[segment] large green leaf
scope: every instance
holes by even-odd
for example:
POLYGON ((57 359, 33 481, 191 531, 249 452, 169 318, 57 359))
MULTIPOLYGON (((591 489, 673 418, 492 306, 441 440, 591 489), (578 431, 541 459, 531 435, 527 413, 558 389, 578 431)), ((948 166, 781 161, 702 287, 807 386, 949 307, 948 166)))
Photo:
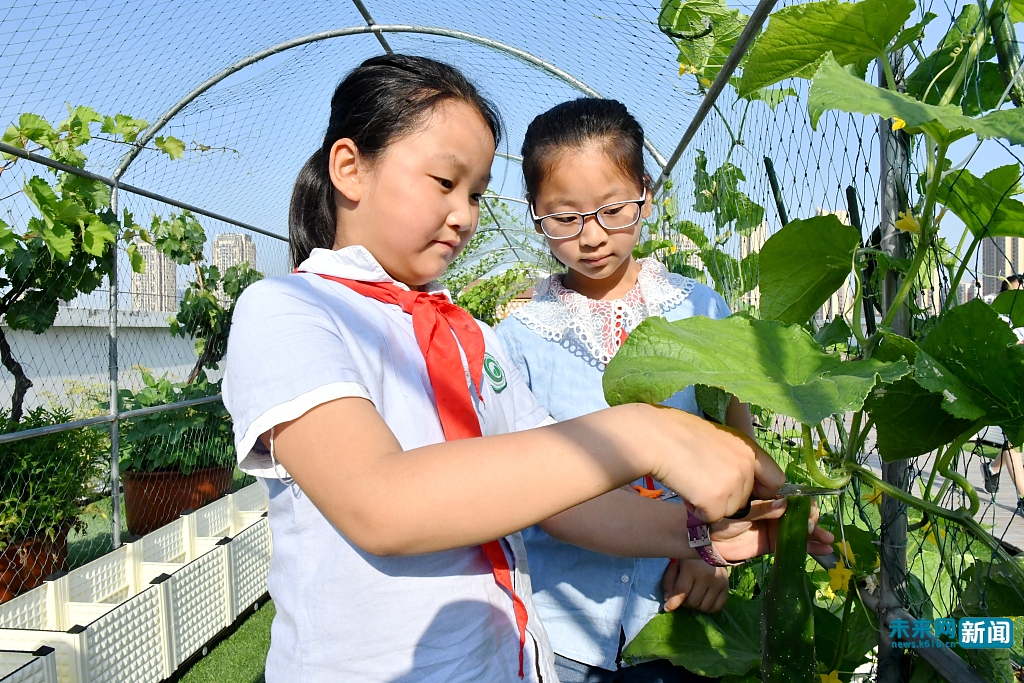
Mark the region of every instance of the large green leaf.
POLYGON ((634 402, 659 403, 689 385, 700 384, 719 387, 744 402, 749 402, 808 424, 817 424, 830 415, 860 408, 866 395, 878 379, 891 382, 906 374, 910 368, 905 361, 886 363, 875 360, 847 361, 826 353, 802 327, 734 315, 718 321, 699 316, 670 323, 659 317, 648 318, 629 337, 607 368, 603 380, 605 395, 610 405, 634 402))
MULTIPOLYGON (((992 306, 995 311, 1010 318, 1012 327, 1024 327, 1024 290, 1010 290, 999 294, 993 302, 992 306)), ((2 237, 0 237, 0 248, 2 248, 2 237)))
POLYGON ((743 675, 759 664, 761 657, 760 629, 761 613, 761 600, 746 600, 730 594, 725 608, 718 613, 710 614, 683 608, 655 616, 626 647, 622 654, 625 661, 632 663, 656 659, 667 659, 673 663, 701 676, 714 677, 729 675, 743 675))
POLYGON ((743 96, 791 77, 811 78, 817 64, 830 50, 840 65, 853 65, 862 76, 870 60, 884 56, 888 46, 915 9, 914 0, 863 0, 859 2, 841 3, 836 0, 826 0, 787 7, 773 13, 766 29, 754 43, 745 62, 743 75, 740 81, 739 94, 743 96))
POLYGON ((830 55, 825 55, 814 75, 808 97, 808 108, 812 125, 816 130, 818 121, 824 112, 831 110, 902 119, 910 132, 924 131, 940 142, 949 144, 973 132, 981 138, 1004 138, 1014 144, 1024 144, 1024 110, 1016 109, 996 111, 979 118, 966 117, 957 105, 936 106, 923 103, 908 95, 874 86, 850 74, 830 55))
POLYGON ((944 399, 942 394, 928 391, 910 377, 905 377, 892 384, 881 385, 872 390, 865 402, 865 406, 875 423, 879 452, 882 459, 888 462, 895 460, 914 457, 930 452, 960 436, 970 425, 972 421, 955 417, 942 407, 944 399))
POLYGON ((1015 163, 989 171, 980 179, 966 169, 952 172, 942 180, 938 188, 936 199, 961 219, 974 235, 987 237, 1002 236, 1024 237, 1024 203, 1011 197, 1019 192, 1020 166, 1015 163))
POLYGON ((736 10, 730 9, 723 0, 664 0, 659 18, 659 29, 673 37, 679 52, 678 61, 684 69, 708 81, 714 80, 735 44, 749 17, 736 10))
POLYGON ((943 409, 956 417, 968 420, 976 420, 984 415, 985 411, 973 401, 970 388, 963 384, 955 374, 951 372, 938 361, 922 350, 919 350, 913 365, 915 381, 926 389, 940 394, 944 399, 941 404, 943 409))
MULTIPOLYGON (((1016 587, 1017 583, 1009 567, 999 563, 977 562, 967 569, 960 578, 968 584, 961 596, 960 610, 966 617, 1011 617, 1024 615, 1024 595, 1016 587)), ((1014 562, 1021 565, 1021 560, 1015 557, 1014 562)))
MULTIPOLYGON (((1019 446, 1024 442, 1024 346, 1016 345, 1016 337, 1008 326, 991 307, 978 298, 949 311, 920 343, 920 349, 958 381, 952 392, 964 392, 971 402, 985 411, 984 418, 987 424, 1000 426, 1013 444, 1019 446)), ((922 357, 920 353, 914 367, 922 357)))
POLYGON ((730 163, 726 162, 711 174, 707 173, 707 159, 704 150, 699 150, 695 161, 694 184, 695 210, 702 213, 713 213, 716 226, 719 230, 735 221, 734 229, 741 234, 747 235, 763 221, 765 212, 763 207, 752 200, 738 188, 740 182, 745 180, 745 175, 741 169, 730 163))
POLYGON ((860 242, 860 235, 854 227, 843 225, 835 215, 828 215, 792 221, 766 241, 760 252, 759 269, 760 307, 762 318, 802 324, 846 281, 850 274, 853 254, 860 242))

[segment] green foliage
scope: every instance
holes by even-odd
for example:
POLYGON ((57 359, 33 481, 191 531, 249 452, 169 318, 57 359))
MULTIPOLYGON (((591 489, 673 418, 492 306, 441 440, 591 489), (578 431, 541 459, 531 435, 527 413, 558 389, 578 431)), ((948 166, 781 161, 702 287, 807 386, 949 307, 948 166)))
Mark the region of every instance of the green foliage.
POLYGON ((455 297, 455 303, 468 311, 476 318, 494 327, 498 321, 498 311, 517 295, 528 289, 532 281, 529 269, 522 265, 518 264, 502 273, 483 279, 464 290, 455 297))
MULTIPOLYGON (((120 465, 123 471, 151 472, 156 471, 179 471, 189 475, 193 470, 216 466, 229 466, 235 462, 232 428, 229 415, 220 400, 168 412, 164 411, 122 422, 120 442, 120 465)), ((123 412, 220 394, 220 383, 211 383, 203 376, 197 381, 186 383, 173 383, 165 376, 158 379, 142 368, 143 389, 139 391, 121 390, 120 397, 123 412)))
MULTIPOLYGON (((104 427, 76 429, 4 444, 0 451, 0 521, 0 551, 10 544, 26 538, 45 536, 52 539, 61 531, 82 526, 78 518, 87 499, 91 497, 104 471, 108 443, 104 427)), ((11 431, 22 431, 71 421, 75 417, 64 407, 40 408, 31 409, 11 431)), ((0 424, 10 425, 9 413, 0 410, 0 424)))
POLYGON ((992 308, 998 313, 1006 316, 1010 319, 1012 327, 1024 327, 1024 290, 1011 290, 1000 293, 992 303, 992 308))
POLYGON ((853 335, 852 330, 842 316, 837 316, 831 321, 822 326, 814 335, 814 339, 824 348, 847 343, 853 335))
POLYGON ((214 369, 226 353, 228 335, 235 305, 239 296, 251 284, 262 279, 263 275, 250 264, 242 263, 230 267, 222 274, 216 266, 204 265, 206 234, 198 220, 188 211, 181 211, 164 220, 154 215, 148 235, 140 235, 143 239, 148 237, 156 248, 178 265, 192 266, 197 276, 185 290, 177 315, 170 320, 170 333, 175 336, 194 339, 198 359, 186 382, 196 380, 204 369, 214 369))
POLYGON ((970 425, 972 421, 957 418, 942 409, 944 398, 942 394, 929 391, 908 376, 894 383, 880 386, 873 390, 865 402, 865 408, 875 421, 877 440, 880 456, 886 461, 915 457, 930 452, 951 441, 964 432, 970 425))
POLYGON ((822 59, 814 75, 808 98, 808 109, 812 126, 816 129, 820 117, 825 111, 834 110, 892 118, 897 117, 905 122, 907 130, 912 133, 924 132, 937 142, 947 145, 972 133, 983 139, 992 138, 1003 138, 1014 144, 1024 144, 1024 110, 1017 109, 996 111, 978 118, 966 117, 957 105, 949 104, 940 106, 925 104, 906 94, 876 87, 849 73, 828 53, 822 59))
POLYGON ((679 51, 678 60, 682 72, 694 73, 706 87, 714 80, 734 46, 749 17, 736 10, 730 9, 723 0, 664 0, 659 18, 659 28, 672 38, 679 51))
POLYGON ((855 228, 842 224, 834 214, 802 220, 794 220, 768 239, 761 250, 759 280, 761 296, 761 315, 767 319, 791 323, 803 323, 809 319, 849 277, 854 253, 860 243, 860 236, 855 228))
POLYGON ((696 674, 709 677, 745 674, 758 665, 761 659, 760 636, 761 600, 746 600, 730 594, 726 608, 714 615, 684 608, 656 616, 623 650, 623 660, 632 663, 663 658, 696 674))
POLYGON ((700 213, 712 213, 715 221, 716 229, 720 230, 731 224, 736 233, 747 235, 764 220, 764 208, 756 203, 738 189, 739 182, 747 180, 739 168, 730 163, 726 162, 710 175, 707 170, 707 159, 703 150, 698 150, 695 164, 694 181, 694 210, 700 213))
POLYGON ((1017 163, 990 170, 979 179, 966 169, 952 172, 941 180, 937 192, 937 200, 960 218, 976 237, 1008 236, 1024 238, 1024 203, 1012 197, 1021 194, 1020 179, 1022 170, 1017 163))
POLYGON ((871 60, 886 56, 888 47, 916 6, 912 0, 863 0, 859 2, 842 2, 828 0, 782 8, 771 15, 768 26, 751 47, 740 82, 739 93, 743 95, 791 77, 810 78, 825 55, 830 52, 839 66, 848 66, 862 78, 871 60))
POLYGON ((739 399, 813 425, 834 414, 860 409, 867 394, 877 380, 891 382, 908 373, 909 367, 905 361, 887 363, 875 360, 844 361, 825 352, 802 327, 734 315, 723 320, 694 317, 670 323, 661 318, 648 318, 633 332, 607 367, 603 380, 606 398, 611 405, 633 402, 658 403, 693 383, 722 388, 739 399))

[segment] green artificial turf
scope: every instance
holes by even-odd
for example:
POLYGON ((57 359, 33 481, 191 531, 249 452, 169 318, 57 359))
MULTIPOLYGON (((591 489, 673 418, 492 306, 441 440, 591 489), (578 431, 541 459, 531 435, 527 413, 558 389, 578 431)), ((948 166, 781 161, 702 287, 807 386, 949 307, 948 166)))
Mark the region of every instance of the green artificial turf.
POLYGON ((266 658, 270 643, 270 630, 275 611, 273 603, 269 601, 250 617, 228 638, 220 642, 207 656, 200 660, 182 676, 181 683, 264 683, 264 670, 266 658))

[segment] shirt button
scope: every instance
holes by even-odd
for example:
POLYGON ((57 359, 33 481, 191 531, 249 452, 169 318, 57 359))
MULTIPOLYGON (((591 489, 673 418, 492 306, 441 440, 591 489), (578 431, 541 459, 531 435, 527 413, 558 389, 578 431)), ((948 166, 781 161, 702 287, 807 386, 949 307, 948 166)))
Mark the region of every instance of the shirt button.
POLYGON ((629 575, 625 574, 621 576, 621 582, 624 583, 628 583, 630 579, 629 575))

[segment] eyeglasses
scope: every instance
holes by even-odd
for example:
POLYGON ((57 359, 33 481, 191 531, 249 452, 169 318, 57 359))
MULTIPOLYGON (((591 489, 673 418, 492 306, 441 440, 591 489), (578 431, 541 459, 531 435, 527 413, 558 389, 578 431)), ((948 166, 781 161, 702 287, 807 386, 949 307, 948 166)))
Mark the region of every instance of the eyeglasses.
POLYGON ((548 238, 561 240, 575 237, 581 234, 586 217, 594 216, 604 230, 623 230, 635 225, 640 221, 642 207, 646 200, 646 187, 640 199, 611 203, 600 207, 594 211, 585 213, 575 212, 561 212, 537 217, 533 205, 530 206, 531 218, 548 238))

